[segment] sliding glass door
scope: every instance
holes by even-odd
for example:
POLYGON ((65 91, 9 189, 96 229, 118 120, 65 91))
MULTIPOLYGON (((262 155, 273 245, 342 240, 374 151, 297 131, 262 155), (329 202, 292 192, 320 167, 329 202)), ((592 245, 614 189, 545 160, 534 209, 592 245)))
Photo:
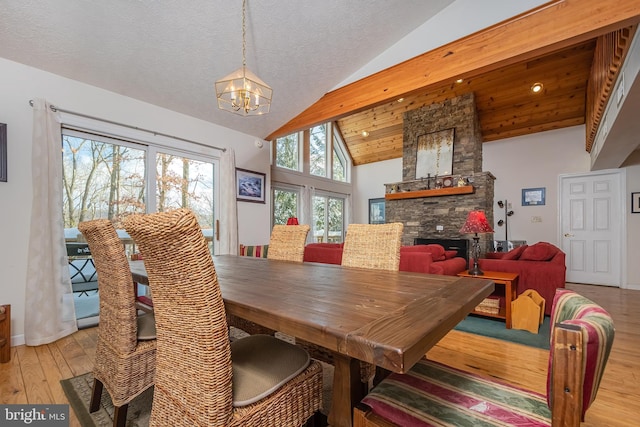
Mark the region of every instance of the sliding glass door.
POLYGON ((90 283, 96 280, 92 262, 86 262, 90 255, 77 226, 80 222, 96 219, 108 219, 112 221, 129 257, 136 252, 135 244, 122 227, 122 219, 133 214, 169 211, 178 208, 189 208, 195 213, 212 253, 216 251, 215 227, 217 218, 216 187, 217 159, 203 157, 193 153, 172 150, 132 141, 63 128, 62 142, 63 160, 63 199, 65 238, 70 256, 70 269, 78 319, 97 319, 98 309, 98 286, 90 283), (82 274, 76 274, 80 265, 82 274))

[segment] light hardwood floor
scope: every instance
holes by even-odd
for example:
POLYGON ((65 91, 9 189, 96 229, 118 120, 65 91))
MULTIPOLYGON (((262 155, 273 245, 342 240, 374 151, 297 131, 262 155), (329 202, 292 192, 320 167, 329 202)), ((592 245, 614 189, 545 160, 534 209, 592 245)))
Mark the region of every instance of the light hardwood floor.
MULTIPOLYGON (((632 425, 640 425, 640 292, 607 287, 567 284, 567 288, 573 289, 603 306, 613 316, 616 327, 616 336, 612 351, 596 401, 587 414, 583 427, 626 427, 632 425)), ((35 347, 20 346, 12 348, 12 361, 0 365, 0 403, 68 403, 60 385, 60 380, 91 371, 97 335, 97 327, 79 331, 52 344, 35 347)), ((428 353, 428 357, 463 369, 498 378, 530 390, 545 393, 548 351, 533 348, 456 331, 452 331, 435 347, 428 353)), ((70 426, 80 426, 72 413, 70 426)))

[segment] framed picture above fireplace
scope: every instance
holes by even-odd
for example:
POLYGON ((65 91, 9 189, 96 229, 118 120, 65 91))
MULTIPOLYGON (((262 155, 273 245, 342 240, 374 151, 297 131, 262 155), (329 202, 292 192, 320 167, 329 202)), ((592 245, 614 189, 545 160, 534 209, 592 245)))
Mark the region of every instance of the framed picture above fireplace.
POLYGON ((417 136, 416 171, 416 179, 439 176, 452 175, 453 169, 454 128, 433 132, 417 136))

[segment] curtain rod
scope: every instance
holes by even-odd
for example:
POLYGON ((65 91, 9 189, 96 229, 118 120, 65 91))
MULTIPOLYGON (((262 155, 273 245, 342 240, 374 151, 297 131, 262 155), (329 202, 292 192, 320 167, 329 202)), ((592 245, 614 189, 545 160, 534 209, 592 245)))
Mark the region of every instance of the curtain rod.
MULTIPOLYGON (((59 108, 53 105, 48 105, 52 112, 60 112, 69 114, 84 118, 100 121, 106 123, 128 128, 153 134, 155 136, 160 136, 174 139, 208 148, 212 148, 226 152, 226 148, 209 145, 195 141, 159 132, 121 123, 92 116, 59 108)), ((34 101, 29 99, 29 104, 33 107, 34 101)))

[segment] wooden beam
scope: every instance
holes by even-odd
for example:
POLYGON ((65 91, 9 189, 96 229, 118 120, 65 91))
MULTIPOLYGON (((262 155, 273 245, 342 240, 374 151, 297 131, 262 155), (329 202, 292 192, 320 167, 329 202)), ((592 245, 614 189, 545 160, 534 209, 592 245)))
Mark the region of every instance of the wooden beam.
POLYGON ((571 46, 640 21, 640 0, 554 0, 530 11, 381 71, 326 94, 317 102, 264 139, 270 140, 325 122, 338 119, 346 116, 457 78, 467 78, 571 46))

